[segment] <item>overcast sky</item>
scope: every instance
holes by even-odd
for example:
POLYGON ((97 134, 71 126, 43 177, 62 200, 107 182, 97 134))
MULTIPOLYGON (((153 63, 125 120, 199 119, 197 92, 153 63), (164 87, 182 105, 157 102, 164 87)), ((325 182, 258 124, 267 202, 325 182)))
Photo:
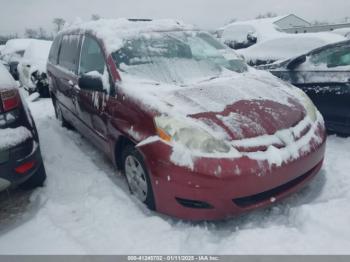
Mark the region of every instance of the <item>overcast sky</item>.
POLYGON ((26 28, 33 28, 42 27, 49 30, 53 29, 52 20, 55 17, 61 17, 68 21, 73 21, 77 16, 84 20, 90 18, 93 13, 107 18, 118 17, 168 18, 174 18, 209 29, 215 28, 221 26, 232 18, 243 19, 253 18, 260 14, 270 11, 279 14, 284 14, 293 13, 311 21, 316 20, 327 20, 333 22, 338 21, 342 18, 350 16, 350 0, 0 0, 0 34, 4 34, 16 32, 22 34, 26 28))

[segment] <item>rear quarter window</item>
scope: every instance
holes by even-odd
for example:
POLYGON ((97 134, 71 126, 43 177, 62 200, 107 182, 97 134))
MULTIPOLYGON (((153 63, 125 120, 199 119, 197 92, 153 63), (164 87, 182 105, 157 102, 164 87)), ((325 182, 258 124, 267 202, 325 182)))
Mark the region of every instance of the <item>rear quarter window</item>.
POLYGON ((79 49, 80 35, 64 35, 62 38, 60 51, 59 54, 58 64, 61 66, 74 73, 78 73, 77 72, 79 57, 79 49))

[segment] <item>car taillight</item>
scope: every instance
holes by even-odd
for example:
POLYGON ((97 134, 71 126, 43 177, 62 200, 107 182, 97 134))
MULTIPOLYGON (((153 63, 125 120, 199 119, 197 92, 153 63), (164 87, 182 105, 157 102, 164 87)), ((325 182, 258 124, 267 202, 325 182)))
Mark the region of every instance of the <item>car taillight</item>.
POLYGON ((6 91, 1 91, 0 94, 1 99, 4 112, 6 112, 14 109, 20 106, 20 99, 19 94, 17 90, 4 90, 6 91))
POLYGON ((21 174, 26 174, 27 172, 35 167, 36 163, 35 161, 29 161, 31 162, 27 162, 15 168, 16 173, 21 174))

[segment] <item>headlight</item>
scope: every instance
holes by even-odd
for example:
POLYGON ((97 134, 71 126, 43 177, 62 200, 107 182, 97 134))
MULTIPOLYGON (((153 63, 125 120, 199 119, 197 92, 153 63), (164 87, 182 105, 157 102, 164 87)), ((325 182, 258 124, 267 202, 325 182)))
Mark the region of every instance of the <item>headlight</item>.
POLYGON ((311 99, 301 90, 297 88, 300 100, 305 108, 307 112, 307 114, 313 122, 315 122, 317 118, 317 110, 311 99))
POLYGON ((212 153, 217 152, 222 153, 226 153, 230 151, 230 146, 223 141, 215 138, 206 131, 200 128, 192 126, 184 121, 179 120, 174 118, 161 116, 155 118, 155 123, 156 127, 159 137, 168 142, 172 142, 179 143, 191 150, 199 151, 205 153, 212 153))

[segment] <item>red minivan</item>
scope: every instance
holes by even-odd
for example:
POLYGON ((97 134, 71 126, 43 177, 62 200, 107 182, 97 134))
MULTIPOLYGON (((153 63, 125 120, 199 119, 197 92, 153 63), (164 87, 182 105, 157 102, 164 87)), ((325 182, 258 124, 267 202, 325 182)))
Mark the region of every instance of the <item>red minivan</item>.
POLYGON ((175 217, 193 220, 211 220, 224 218, 269 205, 297 191, 311 180, 321 168, 324 156, 326 139, 323 118, 307 96, 298 89, 276 78, 269 73, 261 72, 249 67, 232 51, 217 41, 208 33, 172 20, 130 20, 126 19, 102 20, 72 25, 61 32, 56 38, 51 49, 47 66, 52 99, 57 118, 65 125, 71 125, 105 153, 125 175, 131 192, 151 209, 175 217))

